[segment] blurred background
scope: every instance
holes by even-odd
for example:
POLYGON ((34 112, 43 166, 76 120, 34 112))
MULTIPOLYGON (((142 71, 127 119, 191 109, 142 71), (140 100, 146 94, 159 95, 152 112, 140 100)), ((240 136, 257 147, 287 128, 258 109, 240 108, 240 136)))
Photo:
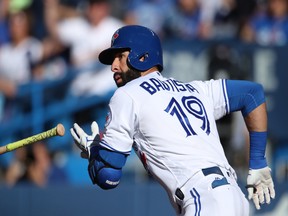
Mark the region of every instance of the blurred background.
MULTIPOLYGON (((109 100, 116 88, 109 66, 100 65, 97 57, 100 51, 110 46, 110 39, 115 30, 126 24, 138 24, 146 26, 158 33, 163 43, 164 57, 164 76, 186 81, 223 78, 252 80, 263 84, 267 98, 269 125, 269 141, 267 145, 267 160, 273 171, 276 193, 276 199, 269 205, 256 212, 251 204, 251 216, 286 216, 288 211, 288 132, 286 122, 288 122, 288 84, 287 60, 288 42, 288 0, 109 0, 0 0, 0 146, 5 145, 51 128, 60 123, 64 124, 66 131, 65 137, 55 137, 0 156, 0 202, 1 216, 75 215, 94 216, 122 215, 133 216, 175 215, 163 189, 147 175, 134 153, 128 158, 120 185, 112 191, 104 191, 92 185, 87 172, 87 161, 80 158, 80 153, 73 143, 69 130, 75 121, 89 132, 91 121, 96 120, 103 131, 109 100)), ((240 113, 235 113, 227 116, 217 122, 221 139, 230 163, 237 171, 239 183, 246 195, 245 185, 248 169, 248 145, 247 131, 240 113)))

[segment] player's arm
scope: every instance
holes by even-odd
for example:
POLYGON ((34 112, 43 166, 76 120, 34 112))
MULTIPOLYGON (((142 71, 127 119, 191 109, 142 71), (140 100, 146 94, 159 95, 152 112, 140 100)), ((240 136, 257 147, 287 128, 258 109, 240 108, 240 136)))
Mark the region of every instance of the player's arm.
POLYGON ((122 167, 125 165, 126 159, 128 155, 120 152, 110 150, 100 145, 101 139, 100 141, 99 130, 97 123, 94 121, 91 125, 92 135, 87 135, 80 126, 76 122, 70 130, 72 136, 74 140, 76 145, 82 150, 81 156, 89 160, 88 171, 93 184, 97 184, 99 186, 103 189, 110 189, 114 188, 119 184, 122 174, 122 167))
POLYGON ((250 137, 250 160, 249 167, 253 169, 258 169, 267 166, 265 157, 265 153, 267 137, 267 118, 266 105, 264 91, 262 85, 254 82, 246 81, 226 80, 226 86, 229 104, 230 112, 241 111, 245 121, 250 137), (255 156, 255 151, 259 152, 255 156))
POLYGON ((265 154, 267 139, 267 115, 264 91, 262 85, 254 82, 244 81, 240 81, 226 80, 226 86, 230 110, 232 112, 240 110, 242 113, 249 133, 250 141, 249 174, 247 179, 248 193, 249 199, 253 198, 254 203, 257 209, 260 209, 260 204, 266 203, 270 203, 270 197, 274 199, 275 195, 273 181, 271 177, 270 169, 267 165, 265 154))
POLYGON ((94 121, 91 126, 92 134, 90 137, 75 123, 73 128, 70 130, 76 144, 82 151, 81 156, 89 159, 88 172, 93 183, 98 185, 103 189, 110 189, 114 188, 119 184, 122 173, 122 167, 126 164, 126 159, 130 153, 133 144, 134 124, 135 120, 131 114, 136 112, 133 101, 123 90, 117 89, 110 101, 109 106, 109 110, 106 121, 105 128, 105 132, 100 140, 98 124, 94 121), (116 114, 121 112, 121 115, 116 114))

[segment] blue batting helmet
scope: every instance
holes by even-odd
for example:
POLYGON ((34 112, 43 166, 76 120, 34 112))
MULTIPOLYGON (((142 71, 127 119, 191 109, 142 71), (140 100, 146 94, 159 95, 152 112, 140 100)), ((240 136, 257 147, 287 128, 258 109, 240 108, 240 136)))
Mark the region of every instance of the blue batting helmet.
POLYGON ((133 68, 140 71, 144 71, 149 69, 153 67, 153 66, 157 66, 160 72, 163 70, 163 60, 161 43, 159 38, 156 33, 149 29, 145 27, 136 25, 129 25, 121 28, 116 31, 113 35, 111 41, 111 47, 102 51, 99 55, 100 62, 107 65, 111 65, 113 63, 116 52, 122 51, 129 50, 130 52, 128 56, 127 64, 133 68))

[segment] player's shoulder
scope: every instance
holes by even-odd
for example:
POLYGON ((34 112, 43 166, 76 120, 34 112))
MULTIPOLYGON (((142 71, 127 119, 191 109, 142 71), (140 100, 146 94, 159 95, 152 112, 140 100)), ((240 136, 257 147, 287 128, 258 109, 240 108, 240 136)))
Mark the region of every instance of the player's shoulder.
POLYGON ((225 86, 225 79, 211 79, 207 80, 195 80, 190 82, 190 84, 200 89, 203 89, 204 90, 208 88, 208 89, 211 88, 216 88, 217 86, 221 88, 222 88, 224 84, 225 86))
POLYGON ((116 100, 116 99, 121 101, 121 100, 123 101, 128 100, 133 97, 133 96, 135 93, 135 87, 136 89, 135 82, 133 85, 134 80, 131 81, 125 85, 121 87, 117 88, 112 97, 111 100, 116 100))
POLYGON ((189 83, 193 83, 195 85, 209 85, 215 83, 219 83, 225 80, 223 79, 209 79, 205 80, 194 80, 189 83))

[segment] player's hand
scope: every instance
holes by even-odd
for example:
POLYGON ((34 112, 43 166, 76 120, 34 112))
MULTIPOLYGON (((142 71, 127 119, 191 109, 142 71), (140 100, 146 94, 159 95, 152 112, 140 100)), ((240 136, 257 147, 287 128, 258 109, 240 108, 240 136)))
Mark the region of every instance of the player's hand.
POLYGON ((81 155, 82 159, 83 158, 89 159, 90 155, 90 151, 91 147, 98 144, 100 140, 98 124, 94 121, 93 121, 91 125, 91 127, 92 135, 87 135, 81 127, 76 123, 74 123, 73 128, 70 129, 70 131, 76 145, 82 150, 81 155))
POLYGON ((254 204, 257 210, 261 209, 260 205, 265 203, 270 204, 271 198, 273 199, 275 198, 275 194, 274 185, 271 175, 271 170, 269 167, 265 167, 261 169, 250 169, 248 175, 247 181, 247 185, 246 187, 248 191, 248 198, 249 200, 253 199, 254 204))

